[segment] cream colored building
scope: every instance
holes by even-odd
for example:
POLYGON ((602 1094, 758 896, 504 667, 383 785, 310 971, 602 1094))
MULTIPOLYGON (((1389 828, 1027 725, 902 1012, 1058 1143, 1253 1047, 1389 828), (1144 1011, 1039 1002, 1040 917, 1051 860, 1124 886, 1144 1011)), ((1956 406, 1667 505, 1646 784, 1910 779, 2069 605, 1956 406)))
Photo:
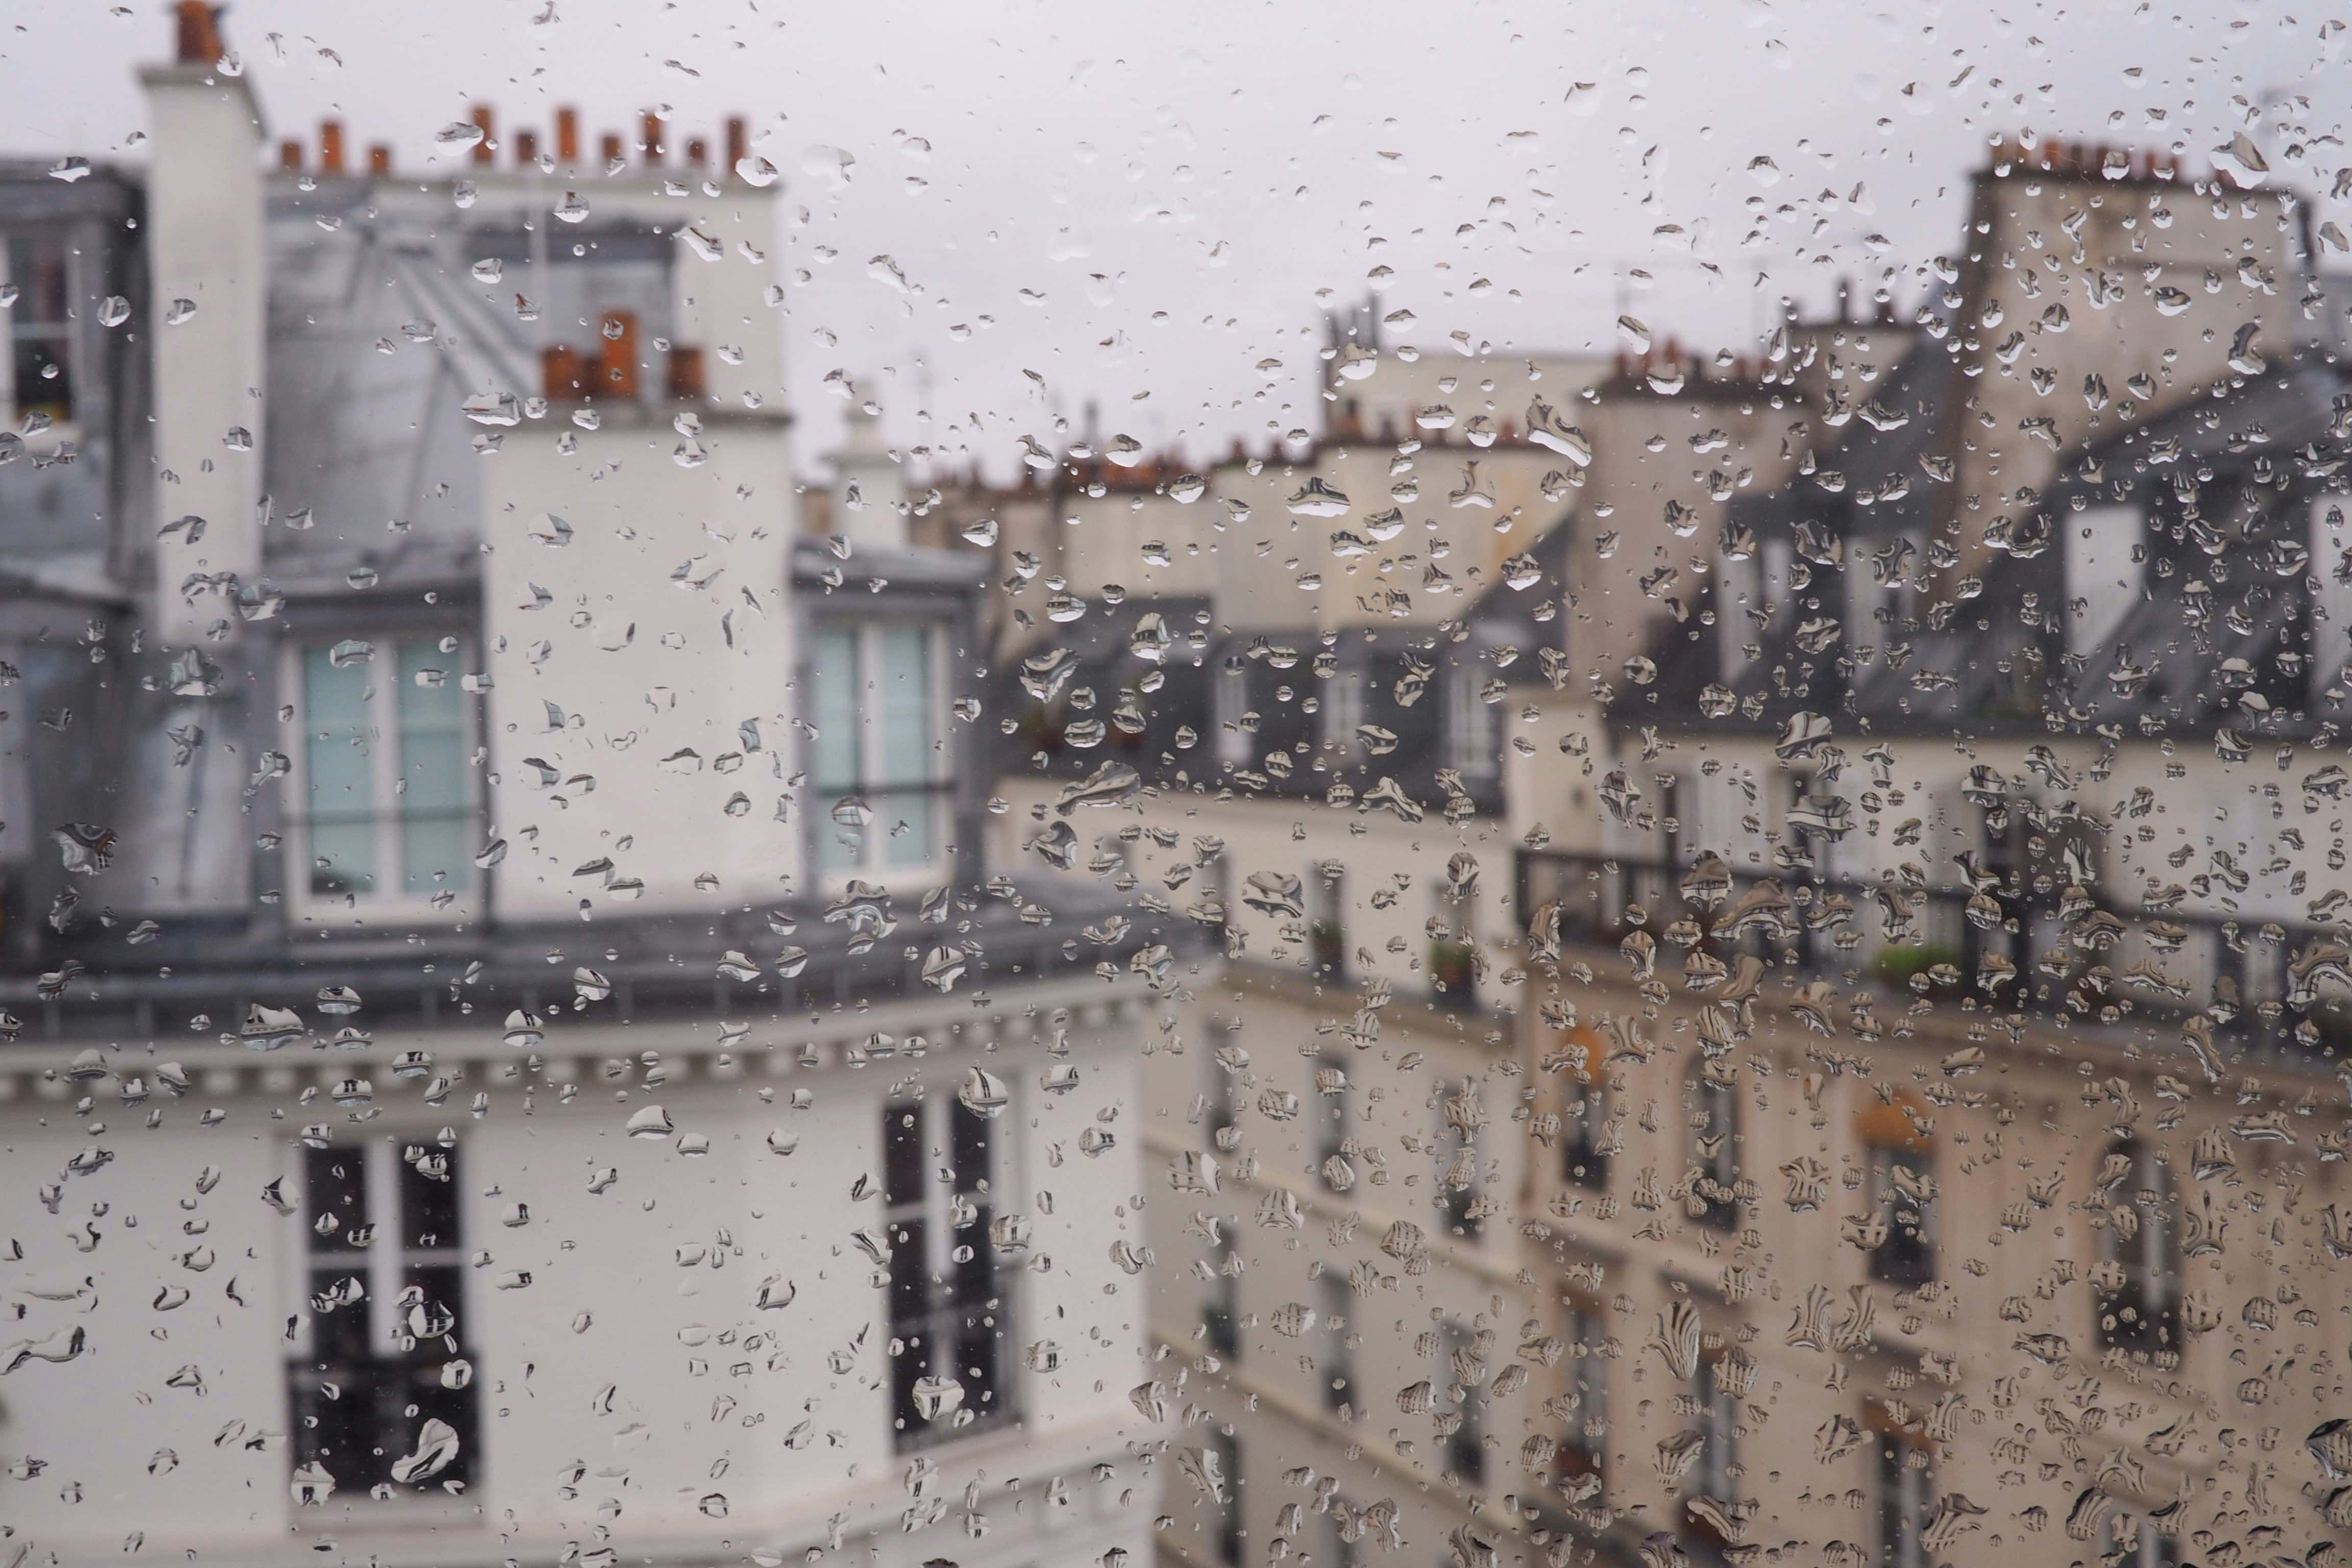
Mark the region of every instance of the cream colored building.
MULTIPOLYGON (((1125 730, 1032 731, 999 786, 998 854, 1050 854, 1134 899, 1143 920, 1218 932, 1229 957, 1199 962, 1183 1021, 1149 1054, 1157 1399, 1181 1425, 1162 1555, 1190 1568, 1276 1561, 1843 1563, 2326 1561, 2352 1542, 2340 1447, 2347 1121, 2339 774, 2329 766, 2344 625, 2326 468, 2271 484, 2237 548, 2274 572, 2200 574, 2174 459, 2217 496, 2274 479, 2303 443, 2327 461, 2342 379, 2321 352, 2333 323, 2257 313, 2283 363, 2232 369, 2158 290, 2181 268, 2288 306, 2319 297, 2269 195, 2185 188, 2166 167, 2057 153, 1980 179, 1971 321, 1791 322, 1707 407, 1666 395, 1679 359, 1597 380, 1576 421, 1592 447, 1577 494, 1554 498, 1563 542, 1622 519, 1638 573, 1562 550, 1540 563, 1555 616, 1521 615, 1507 592, 1423 617, 1400 652, 1487 710, 1370 755, 1351 740, 1394 673, 1341 661, 1373 619, 1297 586, 1311 552, 1277 545, 1203 604, 1189 746, 1159 710, 1125 730), (2035 288, 2103 317, 2075 341, 2045 323, 2030 363, 1982 337, 1991 277, 2084 214, 2162 259, 2126 308, 2061 262, 2035 288), (2062 368, 2077 413, 2053 422, 2049 458, 1995 476, 1961 412, 2029 420, 2062 368), (2116 331, 2153 390, 2094 410, 2074 391, 2116 331), (1988 492, 1954 535, 1949 497, 1995 478, 2032 481, 1987 547, 1988 492), (2191 647, 2183 628, 2225 622, 2246 648, 2191 647), (1486 783, 1449 739, 1492 751, 1486 783)), ((1349 498, 1320 527, 1352 531, 1370 464, 1438 465, 1335 427, 1306 458, 1249 476, 1301 539, 1311 479, 1349 498)), ((1087 609, 1121 630, 1067 641, 1076 717, 1162 692, 1123 644, 1150 600, 1087 609)))

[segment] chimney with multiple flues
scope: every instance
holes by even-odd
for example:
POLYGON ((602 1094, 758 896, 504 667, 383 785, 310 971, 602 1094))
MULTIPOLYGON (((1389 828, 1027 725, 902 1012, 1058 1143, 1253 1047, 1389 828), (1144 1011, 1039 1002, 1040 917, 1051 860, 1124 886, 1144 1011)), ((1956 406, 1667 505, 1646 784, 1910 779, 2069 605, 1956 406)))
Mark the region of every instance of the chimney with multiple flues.
MULTIPOLYGON (((626 310, 611 310, 602 316, 595 345, 584 350, 574 343, 551 343, 541 350, 542 394, 551 404, 589 403, 626 404, 639 402, 644 395, 644 360, 635 314, 626 310)), ((703 349, 695 346, 667 345, 663 368, 662 393, 669 402, 697 404, 707 397, 707 380, 703 349)))
POLYGON ((225 54, 219 26, 219 8, 205 0, 179 0, 175 7, 176 60, 178 64, 208 67, 215 65, 225 54))
MULTIPOLYGON (((472 106, 468 119, 481 132, 467 156, 477 167, 495 167, 500 152, 510 145, 513 167, 523 172, 573 170, 582 163, 583 139, 578 110, 569 105, 556 109, 551 140, 544 142, 536 129, 516 129, 503 144, 498 137, 493 109, 485 103, 472 106)), ((214 64, 221 56, 215 9, 200 0, 182 0, 177 12, 181 64, 214 64)), ((302 142, 289 138, 278 143, 278 165, 283 173, 341 175, 346 173, 344 127, 331 118, 320 123, 316 169, 310 169, 302 142)), ((649 111, 642 116, 636 146, 642 169, 664 170, 673 142, 660 115, 649 111)), ((716 174, 726 178, 750 155, 749 122, 743 116, 729 116, 723 122, 724 162, 716 174)), ((600 165, 607 174, 626 169, 628 142, 619 133, 605 132, 599 139, 600 165)), ((712 142, 698 135, 683 142, 683 159, 676 167, 709 177, 712 142)), ((393 174, 391 144, 377 142, 369 146, 368 174, 380 176, 393 174)))
POLYGON ((2102 142, 2043 138, 2036 141, 2021 134, 2015 138, 2003 134, 1992 138, 1987 167, 1996 176, 2025 172, 2089 179, 2150 181, 2183 184, 2194 184, 2189 167, 2177 153, 2166 150, 2119 146, 2102 142))

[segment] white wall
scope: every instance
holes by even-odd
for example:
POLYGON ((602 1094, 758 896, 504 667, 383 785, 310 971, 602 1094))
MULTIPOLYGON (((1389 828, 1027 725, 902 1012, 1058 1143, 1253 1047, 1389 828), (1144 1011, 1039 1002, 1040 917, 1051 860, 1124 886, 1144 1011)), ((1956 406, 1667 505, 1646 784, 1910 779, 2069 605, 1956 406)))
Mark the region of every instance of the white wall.
POLYGON ((66 1088, 64 1048, 29 1048, 0 1082, 0 1147, 27 1176, 0 1196, 0 1240, 24 1251, 0 1276, 10 1342, 81 1326, 86 1348, 65 1365, 31 1360, 0 1382, 0 1453, 45 1462, 38 1483, 12 1488, 10 1520, 20 1538, 70 1563, 116 1558, 138 1527, 147 1552, 249 1561, 307 1559, 320 1533, 385 1561, 546 1562, 608 1523, 616 1542, 691 1557, 822 1542, 829 1518, 898 1536, 908 1458, 893 1453, 885 1278, 850 1237, 881 1226, 880 1107, 914 1082, 946 1094, 981 1060, 1013 1085, 1000 1209, 1033 1219, 1031 1252, 1010 1265, 1015 1318, 1003 1346, 1023 1426, 929 1450, 949 1506, 940 1527, 879 1546, 886 1561, 924 1562, 959 1537, 962 1489, 976 1478, 1001 1548, 1057 1531, 1094 1558, 1112 1543, 1145 1550, 1157 1479, 1124 1446, 1145 1436, 1126 1394, 1143 1376, 1143 1285, 1108 1261, 1114 1241, 1144 1242, 1135 987, 1086 983, 1005 994, 1006 1015, 943 1005, 875 1010, 856 1033, 818 1035, 819 1068, 799 1065, 806 1032, 765 1026, 722 1051, 713 1026, 556 1024, 539 1068, 488 1030, 387 1035, 370 1052, 268 1057, 204 1042, 110 1053, 120 1076, 173 1054, 198 1075, 198 1092, 162 1105, 159 1127, 116 1104, 121 1077, 66 1088), (467 1269, 459 1333, 478 1373, 480 1481, 467 1497, 292 1506, 284 1329, 304 1297, 302 1223, 261 1200, 271 1179, 299 1205, 299 1131, 317 1121, 341 1141, 457 1139, 467 1269), (419 1045, 467 1074, 445 1107, 385 1071, 391 1053, 419 1045), (929 1057, 856 1066, 842 1052, 869 1024, 936 1042, 929 1057), (302 1088, 353 1071, 373 1079, 381 1117, 360 1122, 302 1088), (710 1145, 701 1157, 623 1131, 627 1116, 650 1101, 710 1145), (1061 1095, 1040 1087, 1045 1065, 1062 1058, 1079 1068, 1078 1086, 1061 1095), (772 1274, 799 1288, 789 1307, 761 1310, 754 1297, 772 1274), (1023 1369, 1024 1350, 1046 1338, 1062 1351, 1051 1375, 1023 1369), (93 1145, 113 1156, 92 1174, 59 1176, 67 1162, 93 1145), (1109 1149, 1083 1155, 1076 1135, 1097 1123, 1115 1134, 1109 1149), (171 1311, 153 1306, 159 1288, 185 1285, 194 1296, 171 1311), (84 1091, 107 1131, 66 1113, 84 1091), (190 1364, 203 1373, 203 1392, 164 1385, 190 1364), (63 1181, 58 1214, 47 1213, 36 1189, 63 1181), (805 1418, 814 1440, 788 1449, 784 1435, 805 1418), (177 1260, 196 1246, 215 1255, 201 1272, 177 1260), (1057 1476, 1070 1500, 1049 1506, 1043 1487, 1057 1476), (799 1142, 786 1156, 771 1150, 771 1130, 799 1142), (669 1081, 643 1083, 649 1050, 669 1081), (1113 1465, 1115 1486, 1087 1477, 1096 1461, 1113 1465), (589 1179, 608 1166, 619 1178, 596 1194, 589 1179), (713 1492, 729 1500, 723 1520, 701 1507, 713 1492), (588 1473, 562 1495, 573 1460, 588 1473))
POLYGON ((688 469, 673 458, 684 440, 669 425, 613 410, 596 432, 557 427, 557 417, 514 431, 486 478, 484 595, 490 693, 491 830, 509 844, 506 862, 491 873, 495 910, 506 919, 565 916, 585 897, 607 908, 602 876, 574 877, 580 866, 609 856, 618 877, 643 881, 639 909, 708 907, 696 878, 718 875, 720 898, 734 903, 782 896, 799 871, 800 803, 777 820, 798 742, 790 726, 794 636, 787 573, 790 538, 783 424, 760 416, 709 421, 701 439, 709 460, 688 469), (570 523, 569 543, 542 543, 550 513, 570 523), (761 750, 745 751, 740 724, 756 721, 761 750), (532 757, 554 769, 559 783, 545 788, 532 757), (739 816, 725 808, 739 791, 751 803, 739 816), (559 450, 559 433, 578 437, 576 452, 559 450), (564 727, 551 730, 548 703, 561 709, 564 727), (593 796, 563 780, 593 778, 593 796))
POLYGON ((261 538, 254 510, 260 491, 266 418, 264 351, 267 319, 259 111, 242 79, 221 77, 209 67, 152 68, 142 76, 148 90, 150 164, 146 221, 151 305, 142 327, 153 367, 157 528, 193 514, 206 521, 202 539, 190 544, 185 530, 154 542, 154 635, 159 643, 192 643, 217 620, 239 624, 230 602, 208 594, 189 605, 179 587, 192 573, 234 572, 250 582, 261 563, 261 538), (250 434, 251 450, 231 450, 223 442, 233 426, 250 434), (173 326, 165 320, 179 299, 194 302, 194 315, 173 326))

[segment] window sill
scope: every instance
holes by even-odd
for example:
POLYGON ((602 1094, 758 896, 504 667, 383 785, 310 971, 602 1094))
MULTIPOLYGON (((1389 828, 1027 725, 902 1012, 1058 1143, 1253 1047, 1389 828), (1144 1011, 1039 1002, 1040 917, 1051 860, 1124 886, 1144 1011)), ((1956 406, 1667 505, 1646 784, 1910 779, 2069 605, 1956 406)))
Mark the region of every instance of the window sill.
POLYGON ((876 868, 828 870, 818 873, 816 885, 827 900, 835 900, 845 894, 852 879, 880 889, 894 896, 913 892, 928 892, 949 883, 952 867, 944 858, 919 865, 876 868))
POLYGON ((473 1499, 477 1488, 470 1484, 464 1494, 405 1494, 386 1500, 378 1500, 362 1491, 338 1491, 323 1505, 295 1508, 289 1528, 301 1535, 326 1536, 340 1531, 365 1531, 371 1532, 446 1531, 452 1525, 477 1523, 483 1516, 483 1505, 473 1499))
POLYGON ((426 900, 358 900, 350 904, 307 895, 286 900, 289 919, 294 924, 310 927, 338 927, 360 932, 381 932, 394 929, 415 928, 440 931, 478 922, 483 916, 479 900, 463 899, 440 909, 426 900))
POLYGON ((1025 1425, 1017 1414, 1008 1412, 977 1418, 962 1427, 952 1427, 941 1433, 892 1433, 894 1456, 904 1457, 918 1454, 934 1456, 949 1452, 961 1452, 966 1445, 980 1443, 987 1439, 1006 1436, 1019 1438, 1025 1436, 1025 1425))

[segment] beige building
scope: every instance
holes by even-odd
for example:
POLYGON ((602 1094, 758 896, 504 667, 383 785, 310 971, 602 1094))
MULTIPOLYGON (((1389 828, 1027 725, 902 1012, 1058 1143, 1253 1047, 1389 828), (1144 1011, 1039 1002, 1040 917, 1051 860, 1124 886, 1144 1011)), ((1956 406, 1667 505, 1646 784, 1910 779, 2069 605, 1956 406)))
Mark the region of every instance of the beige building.
MULTIPOLYGON (((1672 353, 1592 376, 1570 418, 1591 450, 1536 529, 1547 615, 1504 590, 1407 621, 1394 667, 1350 659, 1381 618, 1296 586, 1312 554, 1261 553, 1252 581, 1195 584, 1200 682, 1147 684, 1125 636, 1153 601, 1087 608, 1116 633, 1071 633, 1024 667, 1085 721, 1123 690, 1156 700, 1131 731, 1034 730, 1000 784, 996 844, 1129 891, 1145 921, 1208 926, 1229 956, 1200 962, 1183 1020, 1148 1056, 1158 1375, 1142 1397, 1181 1423, 1161 1552, 1172 1563, 1591 1561, 1925 1564, 2012 1554, 2038 1565, 2328 1559, 2352 1542, 2341 1415, 2347 1127, 2340 773, 2328 763, 2347 613, 2329 572, 2347 544, 2328 479, 2343 385, 2282 197, 2189 184, 2168 164, 2056 154, 1979 180, 1969 264, 1914 320, 1798 321, 1705 385, 1672 353), (1384 751, 1362 747, 1360 724, 1391 730, 1399 679, 1425 664, 1427 693, 1467 695, 1384 751), (2206 329, 2244 302, 2273 363, 2231 365, 2206 329), (2004 289, 2042 301, 2016 354, 1985 321, 2004 289), (2116 333, 2133 353, 2098 408, 2080 390, 2116 333), (2095 285, 2062 239, 2112 229, 2095 285), (2021 468, 2014 428, 2037 419, 2054 445, 2021 468), (2158 257, 2116 281, 2116 251, 2158 257)), ((1442 454, 1357 437, 1339 400, 1330 435, 1286 469, 1265 458, 1244 504, 1340 489, 1328 530, 1353 532, 1371 464, 1409 464, 1423 497, 1395 503, 1419 526, 1442 454)), ((1502 364, 1459 373, 1498 401, 1502 364)))

